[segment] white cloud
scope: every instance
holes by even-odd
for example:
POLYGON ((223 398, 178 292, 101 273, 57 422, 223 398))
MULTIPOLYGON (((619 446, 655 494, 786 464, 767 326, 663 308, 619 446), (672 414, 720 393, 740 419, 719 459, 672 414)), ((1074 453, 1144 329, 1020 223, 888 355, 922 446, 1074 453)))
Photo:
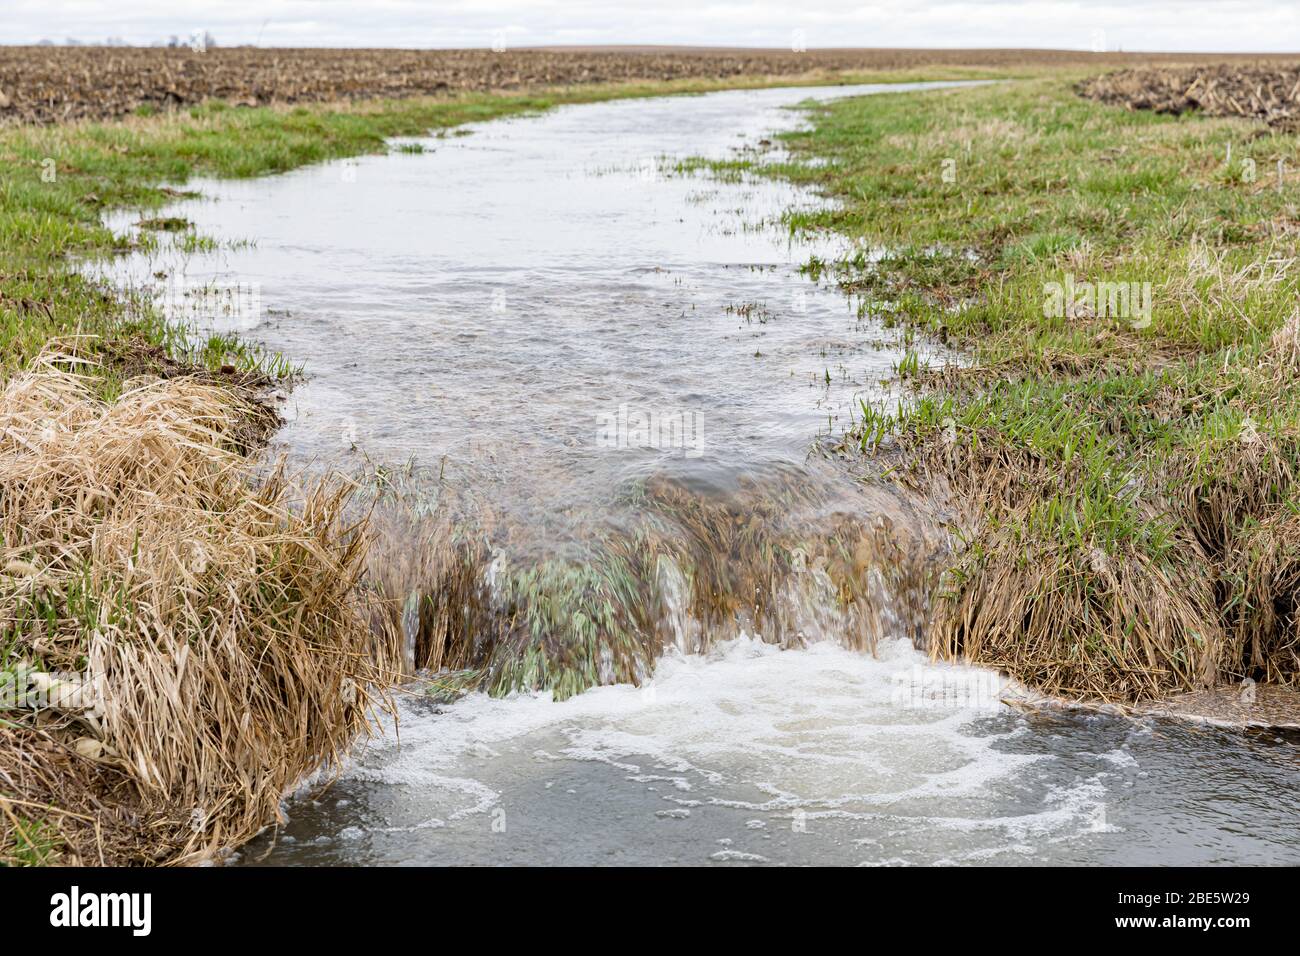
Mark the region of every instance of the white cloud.
POLYGON ((1031 47, 1089 49, 1100 30, 1110 49, 1290 52, 1300 47, 1300 13, 1294 0, 1113 0, 1095 3, 1078 0, 813 0, 806 2, 666 0, 635 5, 609 0, 442 0, 432 4, 411 0, 324 0, 235 0, 219 3, 188 0, 117 0, 110 4, 72 0, 6 0, 3 42, 27 43, 70 36, 88 42, 117 36, 133 43, 147 43, 205 28, 224 44, 258 43, 272 46, 487 47, 500 32, 511 46, 567 44, 666 44, 789 47, 793 30, 802 30, 809 47, 1031 47))

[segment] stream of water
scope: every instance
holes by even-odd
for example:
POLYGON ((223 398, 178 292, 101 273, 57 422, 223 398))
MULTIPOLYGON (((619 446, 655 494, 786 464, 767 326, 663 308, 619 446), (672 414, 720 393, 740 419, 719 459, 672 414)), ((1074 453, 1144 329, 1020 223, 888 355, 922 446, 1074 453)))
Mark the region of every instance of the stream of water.
MULTIPOLYGON (((864 482, 809 449, 848 426, 859 401, 881 399, 908 348, 938 354, 887 329, 882 310, 800 276, 799 263, 854 252, 840 238, 791 239, 779 213, 825 201, 785 184, 674 173, 676 159, 770 149, 771 134, 802 121, 791 107, 809 98, 901 93, 944 83, 906 86, 777 89, 579 105, 418 141, 418 146, 254 180, 191 183, 202 195, 163 211, 224 242, 217 250, 161 249, 94 266, 116 282, 152 291, 178 312, 224 300, 206 319, 305 363, 306 379, 287 396, 275 450, 299 467, 356 469, 384 480, 377 575, 401 602, 414 666, 470 668, 512 685, 538 675, 535 650, 562 654, 596 686, 557 702, 545 691, 441 699, 413 687, 382 735, 359 751, 339 779, 288 801, 289 824, 243 848, 240 862, 526 864, 1300 863, 1296 741, 1111 717, 1021 715, 1000 703, 997 678, 969 668, 932 664, 914 646, 934 544, 908 502, 888 488, 864 482), (550 621, 561 636, 521 632, 520 617, 550 621), (423 598, 458 594, 437 620, 423 598)), ((109 220, 127 232, 137 216, 109 220)))

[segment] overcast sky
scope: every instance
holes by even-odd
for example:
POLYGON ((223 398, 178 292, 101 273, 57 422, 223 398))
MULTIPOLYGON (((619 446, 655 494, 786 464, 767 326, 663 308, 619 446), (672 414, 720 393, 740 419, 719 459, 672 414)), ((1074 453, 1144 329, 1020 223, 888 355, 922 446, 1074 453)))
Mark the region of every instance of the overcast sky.
POLYGON ((206 29, 219 43, 276 46, 470 47, 584 44, 668 44, 790 47, 796 30, 808 47, 1022 47, 1090 49, 1103 42, 1107 49, 1271 52, 1300 50, 1300 0, 1072 0, 884 0, 868 4, 851 0, 802 0, 743 2, 739 0, 419 0, 208 0, 1 0, 0 42, 32 44, 42 39, 102 42, 110 36, 141 45, 206 29))

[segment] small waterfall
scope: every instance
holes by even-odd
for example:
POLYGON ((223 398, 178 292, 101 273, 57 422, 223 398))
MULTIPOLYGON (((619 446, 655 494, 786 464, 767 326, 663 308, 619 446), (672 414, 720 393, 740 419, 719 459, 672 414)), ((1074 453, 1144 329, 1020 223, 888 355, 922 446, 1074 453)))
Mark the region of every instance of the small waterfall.
POLYGON ((570 523, 521 523, 442 494, 446 507, 425 515, 406 508, 390 486, 374 512, 375 540, 368 580, 385 626, 396 630, 412 670, 474 670, 479 684, 494 693, 549 688, 561 699, 596 685, 644 682, 665 650, 696 654, 742 635, 790 648, 828 640, 868 654, 882 641, 903 638, 919 642, 927 618, 940 540, 900 492, 860 481, 827 462, 805 467, 782 465, 739 479, 728 488, 702 487, 679 476, 655 475, 623 488, 616 499, 570 523))

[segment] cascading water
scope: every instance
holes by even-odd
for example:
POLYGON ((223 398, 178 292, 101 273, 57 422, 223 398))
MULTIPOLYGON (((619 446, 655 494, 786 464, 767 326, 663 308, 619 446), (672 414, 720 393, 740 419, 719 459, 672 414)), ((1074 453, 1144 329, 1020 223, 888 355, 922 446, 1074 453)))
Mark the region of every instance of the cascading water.
POLYGON ((884 398, 907 347, 886 332, 874 307, 802 278, 795 267, 813 253, 829 259, 850 252, 838 238, 794 239, 775 223, 782 210, 820 201, 788 185, 672 174, 675 158, 728 156, 799 120, 787 107, 809 98, 916 90, 913 86, 750 91, 589 105, 474 127, 470 136, 425 139, 423 147, 250 181, 197 183, 205 198, 167 209, 221 240, 256 240, 210 253, 140 255, 106 265, 114 281, 204 298, 214 288, 252 289, 261 306, 217 321, 306 365, 307 377, 284 401, 287 422, 274 447, 300 468, 338 468, 361 477, 358 507, 374 507, 370 577, 417 666, 437 674, 401 696, 398 718, 323 796, 291 800, 287 829, 245 850, 244 858, 291 862, 738 862, 1145 861, 1167 852, 1171 829, 1188 860, 1297 861, 1296 823, 1276 808, 1295 752, 1260 738, 1199 736, 1185 728, 1104 718, 1027 718, 1000 705, 997 678, 968 668, 933 665, 916 649, 942 545, 920 504, 820 453, 817 439, 843 430, 859 400, 884 398), (1214 784, 1218 799, 1250 803, 1258 826, 1243 837, 1195 798, 1198 781, 1231 766, 1237 776, 1214 784))

